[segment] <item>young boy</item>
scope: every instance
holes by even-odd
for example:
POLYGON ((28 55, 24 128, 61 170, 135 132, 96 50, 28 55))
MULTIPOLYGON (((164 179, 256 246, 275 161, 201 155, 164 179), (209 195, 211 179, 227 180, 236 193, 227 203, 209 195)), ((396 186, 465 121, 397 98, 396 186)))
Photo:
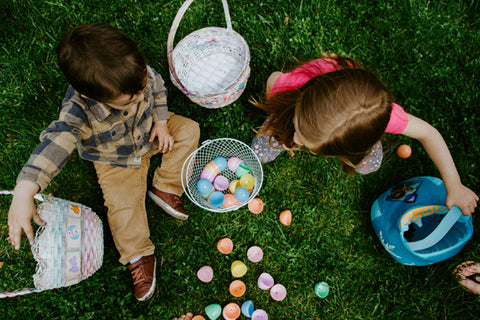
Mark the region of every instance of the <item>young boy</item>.
POLYGON ((161 166, 155 171, 149 196, 167 213, 179 219, 188 219, 187 214, 179 198, 183 192, 181 181, 181 166, 189 154, 197 148, 200 133, 198 123, 168 111, 164 83, 160 75, 146 65, 145 59, 132 39, 118 29, 105 24, 87 24, 76 27, 65 34, 57 49, 59 66, 70 84, 65 97, 59 119, 53 122, 41 133, 41 142, 19 174, 8 216, 9 234, 13 246, 19 250, 22 228, 29 241, 33 243, 32 216, 39 225, 43 223, 36 214, 33 198, 34 194, 45 189, 53 177, 61 170, 75 147, 82 158, 93 162, 108 211, 108 220, 116 248, 120 254, 120 262, 127 265, 132 275, 136 298, 141 301, 148 300, 155 291, 155 279, 156 259, 154 255, 154 245, 150 239, 145 203, 145 196, 147 192, 147 174, 151 156, 159 152, 163 153, 161 166))

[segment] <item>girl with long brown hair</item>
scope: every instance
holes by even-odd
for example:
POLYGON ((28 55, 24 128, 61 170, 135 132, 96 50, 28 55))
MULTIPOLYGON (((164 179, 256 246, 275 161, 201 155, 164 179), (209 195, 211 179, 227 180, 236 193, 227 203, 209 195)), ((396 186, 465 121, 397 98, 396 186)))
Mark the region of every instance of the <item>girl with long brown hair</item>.
POLYGON ((433 127, 423 120, 405 112, 398 104, 394 103, 392 94, 375 75, 365 70, 354 60, 334 55, 330 55, 304 64, 287 73, 277 72, 272 73, 267 81, 266 100, 253 102, 256 106, 266 111, 269 116, 252 142, 252 148, 263 163, 271 161, 282 151, 303 146, 316 155, 338 157, 342 162, 342 168, 347 172, 355 171, 365 174, 375 171, 380 167, 382 156, 381 138, 384 132, 404 135, 419 140, 439 170, 447 190, 447 207, 459 206, 465 216, 471 214, 477 206, 478 196, 462 184, 449 150, 440 133, 433 127))

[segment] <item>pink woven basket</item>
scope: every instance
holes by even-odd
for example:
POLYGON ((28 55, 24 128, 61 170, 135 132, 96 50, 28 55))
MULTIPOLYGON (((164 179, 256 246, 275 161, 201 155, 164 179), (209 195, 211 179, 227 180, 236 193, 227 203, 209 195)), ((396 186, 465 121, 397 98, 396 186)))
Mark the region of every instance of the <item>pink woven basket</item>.
MULTIPOLYGON (((34 198, 43 202, 38 206, 37 212, 41 219, 46 222, 46 226, 42 226, 37 229, 34 243, 31 248, 33 256, 37 263, 36 272, 32 279, 36 288, 28 288, 11 291, 0 292, 0 298, 11 297, 51 289, 69 286, 78 283, 94 274, 102 266, 104 249, 103 242, 103 227, 102 222, 96 214, 88 207, 81 204, 38 193, 34 198)), ((0 191, 0 194, 12 194, 12 191, 0 191)))
POLYGON ((203 28, 188 35, 184 38, 173 48, 174 39, 180 21, 193 0, 186 0, 178 11, 171 28, 167 42, 167 56, 169 65, 170 77, 174 85, 194 102, 206 108, 219 108, 230 104, 237 100, 244 91, 250 72, 249 62, 250 58, 249 48, 245 40, 236 32, 232 29, 231 20, 226 0, 222 0, 226 20, 227 28, 211 27, 203 28))

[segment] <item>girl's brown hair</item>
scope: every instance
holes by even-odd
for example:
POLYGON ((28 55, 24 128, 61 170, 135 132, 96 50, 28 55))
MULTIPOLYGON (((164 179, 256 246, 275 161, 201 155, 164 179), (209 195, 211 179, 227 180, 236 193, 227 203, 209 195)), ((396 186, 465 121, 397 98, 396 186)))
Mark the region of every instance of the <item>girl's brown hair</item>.
POLYGON ((265 110, 270 116, 270 120, 259 133, 269 132, 272 137, 282 144, 290 148, 294 146, 293 137, 295 131, 308 143, 310 151, 320 156, 337 156, 343 163, 342 168, 347 172, 351 172, 369 152, 374 145, 381 137, 390 119, 392 95, 380 81, 371 73, 362 69, 360 65, 353 60, 342 57, 334 56, 338 64, 337 71, 316 75, 300 88, 277 93, 268 98, 265 103, 256 103, 257 106, 265 110))
POLYGON ((88 97, 101 102, 112 100, 123 94, 134 95, 143 90, 147 73, 145 59, 135 43, 130 37, 116 28, 107 24, 95 23, 81 25, 70 30, 62 38, 57 48, 58 64, 69 82, 75 90, 88 97))

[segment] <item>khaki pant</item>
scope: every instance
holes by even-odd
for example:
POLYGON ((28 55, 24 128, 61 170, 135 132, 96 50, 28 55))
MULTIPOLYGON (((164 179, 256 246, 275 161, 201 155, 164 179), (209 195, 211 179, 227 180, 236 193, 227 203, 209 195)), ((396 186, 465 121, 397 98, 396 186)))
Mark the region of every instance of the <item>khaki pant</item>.
MULTIPOLYGON (((145 200, 147 189, 147 176, 151 157, 160 151, 154 150, 142 157, 141 168, 126 168, 94 163, 99 183, 103 192, 105 205, 108 209, 108 221, 115 245, 120 254, 120 263, 126 264, 135 257, 149 255, 154 253, 154 245, 150 239, 150 234, 145 204, 145 200)), ((162 191, 175 194, 181 196, 183 192, 181 181, 181 169, 187 156, 197 148, 200 134, 198 123, 190 119, 171 113, 167 123, 170 134, 174 137, 175 141, 172 151, 163 154, 161 165, 155 170, 152 185, 162 191)))

